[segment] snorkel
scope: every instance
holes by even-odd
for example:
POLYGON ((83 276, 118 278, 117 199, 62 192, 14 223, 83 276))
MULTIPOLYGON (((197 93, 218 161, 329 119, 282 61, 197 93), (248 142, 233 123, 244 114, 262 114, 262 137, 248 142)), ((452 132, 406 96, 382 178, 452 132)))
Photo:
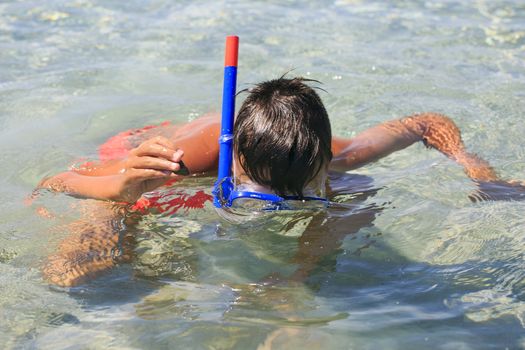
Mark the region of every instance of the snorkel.
POLYGON ((261 211, 269 211, 294 209, 289 205, 288 201, 314 201, 326 206, 328 202, 325 198, 310 196, 281 196, 274 194, 258 192, 251 190, 240 190, 234 186, 232 178, 234 117, 237 73, 238 53, 239 38, 236 36, 227 36, 226 41, 225 60, 223 90, 222 107, 221 132, 219 138, 219 156, 218 177, 212 192, 214 197, 213 201, 214 205, 217 209, 224 208, 231 208, 234 201, 251 200, 259 201, 261 211))
POLYGON ((219 139, 220 148, 219 149, 219 155, 218 178, 213 191, 215 207, 220 208, 224 206, 230 206, 228 202, 222 199, 228 199, 233 188, 231 177, 232 173, 233 143, 233 135, 235 104, 239 39, 238 36, 227 36, 226 41, 224 75, 223 89, 222 108, 221 131, 219 139))

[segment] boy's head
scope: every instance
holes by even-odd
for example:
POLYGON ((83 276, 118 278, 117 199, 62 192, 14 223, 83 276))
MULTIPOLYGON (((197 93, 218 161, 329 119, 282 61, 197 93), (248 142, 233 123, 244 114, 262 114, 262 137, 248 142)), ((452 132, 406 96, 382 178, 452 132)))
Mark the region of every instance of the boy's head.
POLYGON ((328 115, 318 94, 306 84, 309 80, 301 78, 286 79, 282 77, 278 79, 260 83, 250 90, 249 94, 240 109, 235 121, 234 142, 235 153, 240 164, 248 177, 258 184, 268 187, 280 195, 294 195, 303 196, 303 190, 321 171, 325 171, 332 157, 331 146, 331 129, 328 115))

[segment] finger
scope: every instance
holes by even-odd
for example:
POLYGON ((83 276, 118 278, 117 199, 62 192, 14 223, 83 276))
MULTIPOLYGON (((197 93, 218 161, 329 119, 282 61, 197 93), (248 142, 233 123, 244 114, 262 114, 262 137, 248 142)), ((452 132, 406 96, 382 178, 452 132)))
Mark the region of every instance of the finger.
POLYGON ((180 162, 184 154, 183 150, 180 149, 175 146, 173 142, 166 138, 160 136, 153 139, 154 140, 154 144, 161 146, 163 152, 167 151, 168 153, 169 158, 164 157, 175 162, 180 162), (173 151, 173 154, 169 155, 169 151, 173 151))
POLYGON ((160 157, 176 162, 180 161, 184 154, 182 150, 175 148, 172 142, 165 138, 161 137, 157 137, 142 144, 137 148, 131 151, 131 154, 137 156, 149 156, 160 157))
POLYGON ((146 156, 140 157, 134 157, 128 160, 128 165, 130 168, 141 169, 146 169, 163 170, 173 172, 180 170, 180 164, 162 158, 146 156))
POLYGON ((172 141, 165 137, 159 136, 157 136, 153 138, 150 140, 154 143, 158 144, 167 148, 175 149, 175 146, 172 141))
POLYGON ((171 177, 173 176, 171 171, 167 171, 151 169, 139 169, 135 168, 137 169, 131 169, 127 172, 129 177, 130 177, 136 180, 153 180, 157 179, 160 180, 162 179, 167 180, 171 177))
POLYGON ((162 146, 166 148, 175 150, 175 146, 172 141, 165 137, 160 136, 156 136, 143 142, 139 147, 143 146, 147 147, 149 145, 156 144, 162 146))
POLYGON ((134 151, 134 155, 138 157, 146 156, 157 157, 163 158, 167 160, 174 160, 174 154, 178 151, 172 148, 168 148, 162 145, 154 143, 155 144, 142 145, 134 151))
POLYGON ((174 149, 174 146, 172 142, 168 139, 164 137, 160 136, 156 136, 156 137, 151 138, 144 141, 138 146, 132 150, 130 152, 134 152, 138 150, 149 146, 150 145, 154 144, 158 144, 167 148, 171 148, 174 149))

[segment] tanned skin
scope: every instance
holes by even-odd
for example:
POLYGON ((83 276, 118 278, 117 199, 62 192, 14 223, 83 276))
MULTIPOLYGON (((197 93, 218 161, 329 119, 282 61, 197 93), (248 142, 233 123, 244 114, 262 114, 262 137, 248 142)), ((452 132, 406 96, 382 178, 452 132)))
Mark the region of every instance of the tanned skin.
MULTIPOLYGON (((179 176, 175 174, 181 168, 180 161, 184 161, 191 174, 204 174, 216 171, 218 162, 220 122, 218 115, 209 115, 180 126, 168 126, 152 130, 138 147, 131 150, 128 157, 120 160, 99 163, 85 168, 68 171, 43 180, 38 186, 76 196, 107 200, 99 211, 97 218, 87 218, 70 229, 73 234, 61 243, 57 253, 49 258, 43 269, 44 277, 52 283, 63 286, 77 285, 107 270, 120 261, 128 261, 133 253, 126 241, 133 240, 116 227, 113 219, 120 216, 124 207, 114 202, 135 202, 142 194, 152 190, 179 176), (108 247, 115 247, 119 241, 121 249, 117 257, 108 251, 108 247), (81 223, 98 221, 97 227, 81 223), (165 135, 155 137, 155 133, 165 135)), ((356 169, 420 141, 430 148, 436 149, 463 167, 467 176, 479 184, 488 183, 504 184, 523 191, 523 184, 501 181, 489 164, 477 156, 466 151, 459 129, 447 116, 434 113, 422 113, 383 123, 364 131, 352 139, 333 137, 332 150, 334 156, 329 168, 341 172, 356 169)), ((128 216, 128 221, 132 224, 133 219, 128 216)), ((301 275, 311 268, 306 268, 301 275)))
MULTIPOLYGON (((220 132, 220 122, 218 116, 210 115, 178 127, 168 127, 173 134, 169 137, 156 136, 146 140, 138 147, 132 150, 128 158, 94 165, 88 168, 77 169, 62 173, 42 181, 39 187, 83 197, 128 202, 134 202, 144 193, 152 190, 177 177, 174 173, 181 169, 179 163, 182 159, 192 175, 216 171, 217 167, 219 149, 217 140, 220 132)), ((460 130, 448 117, 434 113, 423 113, 383 123, 364 131, 352 139, 334 137, 332 141, 332 150, 334 157, 330 165, 330 169, 343 172, 356 169, 406 147, 420 140, 427 146, 436 149, 464 167, 465 173, 474 181, 495 181, 499 180, 495 172, 489 164, 477 156, 467 152, 461 138, 460 130)))

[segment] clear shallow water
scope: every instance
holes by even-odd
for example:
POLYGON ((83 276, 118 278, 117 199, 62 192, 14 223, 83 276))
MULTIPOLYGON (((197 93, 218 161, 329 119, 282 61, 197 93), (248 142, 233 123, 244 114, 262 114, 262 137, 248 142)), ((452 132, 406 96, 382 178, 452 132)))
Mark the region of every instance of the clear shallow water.
MULTIPOLYGON (((522 115, 525 108, 525 5, 519 1, 416 1, 257 2, 79 1, 4 1, 0 3, 0 179, 0 343, 3 348, 255 348, 261 344, 278 348, 415 348, 472 349, 525 347, 524 204, 513 202, 470 203, 466 197, 475 188, 458 167, 440 155, 416 145, 357 172, 372 177, 377 193, 360 204, 365 217, 380 208, 374 222, 345 237, 340 248, 309 267, 308 279, 298 284, 286 280, 302 266, 295 259, 302 220, 284 235, 274 226, 252 228, 224 226, 217 232, 218 219, 210 208, 170 217, 146 217, 138 228, 138 259, 86 285, 67 291, 51 287, 41 278, 40 264, 67 234, 62 226, 81 217, 83 201, 59 196, 46 196, 29 208, 22 203, 41 177, 57 172, 82 157, 95 158, 97 146, 109 136, 125 129, 168 120, 182 122, 219 108, 224 36, 236 32, 241 38, 239 88, 289 71, 323 81, 328 93, 323 95, 336 134, 348 137, 378 122, 420 111, 436 111, 452 116, 462 130, 467 146, 491 162, 505 178, 525 179, 522 115), (48 221, 34 214, 36 205, 45 205, 60 216, 48 221)), ((355 216, 310 234, 326 246, 332 241, 323 239, 364 224, 355 216)), ((206 188, 212 180, 205 179, 189 188, 206 188)))

